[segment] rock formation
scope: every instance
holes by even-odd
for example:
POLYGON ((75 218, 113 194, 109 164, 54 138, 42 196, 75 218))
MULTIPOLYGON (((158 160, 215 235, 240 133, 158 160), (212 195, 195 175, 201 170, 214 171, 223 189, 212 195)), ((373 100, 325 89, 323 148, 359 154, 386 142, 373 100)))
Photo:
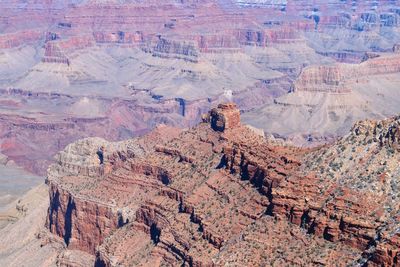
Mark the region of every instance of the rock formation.
POLYGON ((46 226, 58 237, 55 248, 66 247, 56 260, 58 265, 138 265, 176 264, 197 265, 323 265, 338 261, 341 265, 373 264, 396 265, 398 260, 397 188, 398 118, 383 120, 400 112, 399 2, 391 0, 373 1, 306 0, 290 1, 262 0, 69 0, 33 1, 7 0, 0 3, 0 155, 32 172, 43 175, 50 164, 48 179, 51 203, 46 226), (287 142, 308 146, 330 143, 335 144, 313 149, 291 148, 287 142), (233 104, 217 105, 225 101, 234 101, 240 108, 240 112, 233 104), (168 126, 151 131, 160 123, 168 126), (181 132, 170 126, 189 129, 181 132), (263 132, 272 137, 265 141, 263 132), (216 108, 202 117, 212 106, 216 108))
POLYGON ((368 2, 330 1, 243 1, 221 0, 183 1, 63 1, 57 0, 41 2, 8 0, 0 3, 0 91, 3 98, 0 102, 0 151, 25 168, 42 175, 55 153, 71 142, 89 136, 98 136, 115 141, 145 133, 160 123, 182 127, 191 127, 200 121, 200 116, 212 106, 227 100, 240 104, 243 121, 270 134, 304 145, 313 145, 330 141, 348 131, 357 119, 390 117, 400 111, 397 92, 399 81, 398 26, 399 6, 392 1, 368 2), (46 134, 54 138, 43 138, 46 134))
POLYGON ((226 104, 221 104, 216 108, 212 109, 209 114, 206 114, 203 118, 203 122, 210 122, 211 126, 214 130, 223 132, 223 131, 231 129, 240 126, 240 111, 236 108, 236 104, 232 103, 228 103, 226 104))
POLYGON ((56 163, 49 168, 47 182, 50 188, 50 205, 46 224, 51 232, 62 237, 69 249, 77 249, 95 256, 95 266, 116 266, 123 265, 144 266, 175 265, 194 266, 220 266, 228 264, 234 266, 277 265, 287 264, 294 265, 355 265, 360 264, 394 266, 399 263, 398 229, 400 221, 398 202, 398 164, 397 135, 398 117, 379 122, 366 121, 358 123, 349 134, 334 144, 312 149, 306 149, 280 145, 266 139, 240 123, 240 112, 233 103, 219 105, 203 117, 203 123, 185 131, 163 126, 142 137, 115 143, 96 138, 85 139, 69 146, 58 154, 56 163))

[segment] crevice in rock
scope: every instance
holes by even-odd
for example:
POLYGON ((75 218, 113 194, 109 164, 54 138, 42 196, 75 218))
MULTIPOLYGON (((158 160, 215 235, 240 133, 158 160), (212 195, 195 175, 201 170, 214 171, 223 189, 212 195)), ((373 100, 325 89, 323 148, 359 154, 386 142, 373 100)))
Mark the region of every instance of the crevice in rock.
POLYGON ((168 175, 163 173, 163 174, 160 175, 161 181, 164 185, 169 185, 170 181, 169 177, 168 176, 168 175))
POLYGON ((245 164, 243 159, 242 157, 241 168, 241 179, 244 180, 249 180, 250 178, 249 172, 248 169, 248 164, 245 164))
POLYGON ((101 165, 102 164, 104 163, 104 155, 103 148, 99 148, 97 152, 96 153, 99 159, 101 165))
POLYGON ((220 162, 216 168, 216 169, 220 169, 228 167, 227 166, 227 159, 226 155, 223 155, 220 161, 220 162))
POLYGON ((183 116, 185 116, 186 110, 185 111, 186 105, 185 100, 182 98, 176 98, 176 100, 179 104, 179 110, 180 108, 179 113, 183 116))
POLYGON ((315 228, 317 225, 315 221, 313 221, 307 231, 308 234, 315 234, 315 228))
POLYGON ((304 211, 301 217, 301 223, 300 227, 304 229, 308 229, 307 228, 311 220, 311 218, 309 216, 309 210, 305 210, 307 211, 304 211))
POLYGON ((185 210, 184 211, 184 206, 182 200, 179 201, 178 211, 179 213, 183 213, 185 210))
POLYGON ((64 236, 64 240, 67 246, 69 245, 72 234, 72 213, 75 208, 75 204, 72 199, 72 197, 70 197, 68 201, 67 209, 65 215, 65 224, 64 229, 65 233, 64 236))
POLYGON ((154 222, 150 227, 150 235, 151 239, 156 246, 159 243, 161 234, 161 228, 160 230, 154 222))
POLYGON ((125 221, 122 213, 123 212, 118 211, 118 228, 120 228, 129 223, 130 222, 128 218, 125 221))
POLYGON ((343 219, 343 217, 341 217, 339 225, 339 228, 343 233, 345 225, 343 219))
POLYGON ((106 263, 105 265, 104 259, 103 261, 99 256, 100 255, 96 255, 96 259, 95 262, 94 267, 106 267, 106 263))
MULTIPOLYGON (((52 229, 52 226, 56 223, 52 220, 54 220, 54 213, 57 217, 58 215, 58 209, 60 205, 60 196, 59 191, 56 191, 56 192, 53 198, 49 207, 49 224, 48 228, 51 229, 52 229)), ((56 220, 57 222, 57 219, 56 220)))
POLYGON ((327 228, 326 226, 323 232, 323 238, 329 241, 332 241, 332 236, 333 235, 329 234, 328 230, 328 226, 327 228))

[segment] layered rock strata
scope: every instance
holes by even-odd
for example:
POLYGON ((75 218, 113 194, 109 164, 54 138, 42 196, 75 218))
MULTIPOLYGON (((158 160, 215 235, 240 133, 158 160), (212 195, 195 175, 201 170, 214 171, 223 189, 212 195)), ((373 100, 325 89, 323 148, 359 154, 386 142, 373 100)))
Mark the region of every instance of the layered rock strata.
POLYGON ((48 183, 50 187, 50 205, 47 222, 49 229, 63 238, 69 248, 82 250, 96 256, 96 266, 132 265, 137 266, 179 265, 196 266, 220 266, 226 264, 237 266, 250 266, 267 264, 322 265, 382 264, 388 266, 397 264, 399 253, 397 246, 399 221, 396 215, 400 211, 397 204, 398 150, 393 148, 398 142, 394 125, 398 125, 398 118, 374 124, 367 122, 356 125, 350 134, 333 145, 312 149, 303 149, 279 145, 265 139, 240 123, 239 112, 233 104, 223 104, 204 117, 204 122, 190 130, 180 131, 167 127, 160 127, 152 133, 139 138, 117 143, 110 143, 100 139, 85 139, 69 146, 58 155, 56 164, 51 166, 48 173, 48 183))

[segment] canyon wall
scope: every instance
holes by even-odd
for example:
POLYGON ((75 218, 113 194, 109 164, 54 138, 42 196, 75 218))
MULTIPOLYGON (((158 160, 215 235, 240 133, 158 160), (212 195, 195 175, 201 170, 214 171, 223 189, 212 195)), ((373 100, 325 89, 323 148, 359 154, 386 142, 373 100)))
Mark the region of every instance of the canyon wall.
POLYGON ((202 117, 204 122, 189 130, 179 131, 164 126, 143 137, 117 143, 110 143, 100 139, 87 139, 71 145, 58 156, 59 161, 49 169, 48 177, 51 203, 46 224, 51 231, 64 238, 69 248, 82 250, 96 255, 96 266, 177 264, 192 266, 216 266, 228 262, 249 266, 283 261, 295 264, 307 264, 340 262, 340 264, 397 264, 399 250, 396 246, 398 221, 396 215, 399 211, 395 204, 398 197, 390 174, 397 173, 398 118, 380 122, 361 122, 354 127, 350 134, 335 144, 313 149, 306 149, 280 145, 257 134, 251 129, 237 123, 237 110, 233 104, 224 104, 202 117), (281 242, 288 245, 278 253, 273 245, 281 242), (267 228, 280 230, 266 234, 267 228), (214 128, 220 121, 224 127, 214 128))

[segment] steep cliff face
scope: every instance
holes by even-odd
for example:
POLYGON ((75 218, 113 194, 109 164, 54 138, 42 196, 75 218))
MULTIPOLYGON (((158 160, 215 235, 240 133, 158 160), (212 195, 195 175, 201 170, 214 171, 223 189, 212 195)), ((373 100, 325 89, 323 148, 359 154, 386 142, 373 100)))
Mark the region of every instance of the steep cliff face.
MULTIPOLYGON (((147 136, 146 142, 141 140, 116 143, 111 143, 99 138, 84 139, 68 146, 56 156, 56 163, 49 168, 47 182, 49 186, 50 205, 46 224, 50 231, 62 237, 69 248, 77 249, 94 254, 97 246, 126 220, 125 215, 129 218, 130 214, 126 215, 118 206, 120 198, 129 194, 124 187, 131 186, 138 186, 145 181, 130 182, 116 176, 109 180, 101 178, 119 167, 130 158, 142 157, 147 146, 154 146, 154 143, 174 136, 178 130, 172 130, 167 127, 159 127, 156 131, 147 136), (105 191, 102 187, 113 188, 113 182, 121 185, 113 189, 115 194, 104 195, 105 191), (92 197, 91 190, 97 191, 99 197, 92 197), (84 176, 85 185, 81 183, 84 176), (162 132, 159 136, 157 131, 162 132), (122 190, 123 194, 117 190, 122 190)), ((133 172, 143 173, 153 177, 162 183, 168 181, 167 175, 161 169, 140 163, 131 166, 133 172)))
POLYGON ((44 40, 45 36, 44 32, 43 32, 39 30, 22 30, 24 31, 20 31, 13 33, 4 34, 0 36, 0 49, 8 49, 17 47, 26 44, 33 44, 38 42, 44 40))
POLYGON ((146 47, 142 48, 147 52, 150 52, 154 56, 163 58, 180 59, 191 62, 198 62, 198 55, 199 57, 198 47, 192 42, 184 40, 179 40, 167 39, 164 37, 160 37, 152 44, 151 42, 150 47, 146 47))
POLYGON ((314 92, 318 91, 322 92, 343 93, 349 93, 352 81, 356 83, 373 75, 378 75, 395 73, 399 73, 400 69, 399 65, 400 61, 400 57, 395 54, 371 55, 366 54, 364 58, 365 61, 359 64, 339 64, 323 66, 312 66, 304 69, 294 84, 295 90, 300 91, 309 91, 314 92))
POLYGON ((333 145, 312 149, 303 149, 279 145, 262 137, 249 128, 239 124, 239 112, 233 104, 224 104, 211 111, 200 125, 182 132, 164 126, 143 137, 118 143, 110 143, 100 139, 87 139, 71 145, 57 156, 57 163, 49 168, 50 202, 47 225, 50 230, 63 238, 69 248, 79 249, 96 255, 96 266, 151 265, 219 266, 224 263, 245 266, 290 262, 294 264, 370 264, 396 264, 398 259, 397 230, 399 225, 397 200, 398 158, 396 130, 397 118, 379 122, 361 122, 355 126, 350 134, 333 145), (287 244, 278 248, 275 244, 287 244))
MULTIPOLYGON (((71 63, 69 56, 70 54, 83 49, 92 47, 95 45, 95 41, 93 37, 89 36, 75 36, 68 39, 62 40, 58 40, 54 37, 46 41, 45 48, 44 57, 42 58, 42 62, 49 63, 58 63, 70 65, 71 63)), ((52 37, 52 33, 48 33, 51 35, 52 37)))
POLYGON ((223 132, 225 129, 229 129, 237 127, 240 125, 240 112, 232 102, 228 104, 221 104, 216 108, 212 109, 209 113, 203 116, 203 122, 209 122, 214 130, 223 132))
POLYGON ((77 185, 73 185, 74 175, 88 176, 88 179, 98 176, 101 176, 104 172, 104 166, 100 166, 107 154, 113 152, 105 150, 106 141, 101 139, 86 139, 67 147, 65 151, 57 155, 57 159, 58 165, 54 165, 49 171, 49 176, 48 183, 49 187, 50 203, 46 225, 51 232, 55 233, 64 239, 65 243, 72 249, 78 249, 87 252, 94 253, 96 246, 118 226, 118 218, 117 213, 112 203, 107 203, 88 201, 82 196, 75 196, 74 191, 67 188, 74 189, 77 185), (64 186, 59 184, 55 178, 63 175, 69 175, 72 182, 64 186))
POLYGON ((50 205, 48 219, 46 223, 51 232, 56 234, 63 238, 67 246, 71 249, 75 249, 90 253, 94 253, 96 248, 102 241, 106 237, 110 235, 112 231, 116 229, 118 225, 118 215, 112 205, 85 201, 85 199, 76 198, 68 192, 57 187, 57 185, 50 183, 50 200, 52 204, 50 205))

